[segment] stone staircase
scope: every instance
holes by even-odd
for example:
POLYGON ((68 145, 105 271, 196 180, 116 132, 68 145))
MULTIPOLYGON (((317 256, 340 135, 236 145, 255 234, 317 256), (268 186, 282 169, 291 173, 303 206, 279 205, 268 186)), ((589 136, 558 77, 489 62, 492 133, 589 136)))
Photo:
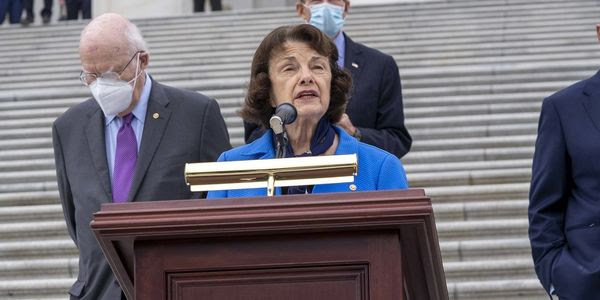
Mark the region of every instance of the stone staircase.
MULTIPOLYGON (((414 139, 413 150, 403 159, 411 187, 424 187, 433 200, 450 299, 547 299, 534 274, 527 235, 527 197, 532 155, 541 100, 554 91, 593 74, 600 64, 594 26, 600 11, 600 0, 447 0, 377 6, 353 7, 345 30, 353 39, 395 56, 402 76, 406 123, 414 139)), ((51 142, 51 124, 58 115, 89 96, 89 91, 79 84, 78 38, 84 22, 67 22, 44 27, 0 27, 0 299, 67 299, 66 291, 77 275, 77 251, 67 234, 58 198, 51 142)), ((200 91, 217 99, 228 124, 232 145, 243 144, 243 127, 235 113, 243 98, 252 54, 261 39, 276 26, 299 22, 291 8, 273 8, 264 10, 228 12, 172 18, 136 20, 150 45, 150 72, 158 81, 175 86, 200 91)))

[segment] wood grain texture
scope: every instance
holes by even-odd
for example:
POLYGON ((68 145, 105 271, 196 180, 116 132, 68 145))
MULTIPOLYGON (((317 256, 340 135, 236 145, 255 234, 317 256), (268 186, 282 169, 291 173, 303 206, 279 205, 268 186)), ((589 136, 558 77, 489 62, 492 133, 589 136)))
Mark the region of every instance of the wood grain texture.
POLYGON ((215 200, 185 200, 146 202, 104 205, 95 217, 91 225, 116 275, 129 299, 138 294, 138 299, 192 299, 190 295, 216 295, 214 299, 258 299, 242 297, 262 293, 261 299, 308 299, 332 299, 328 293, 338 294, 344 299, 448 299, 431 203, 422 190, 392 191, 282 196, 273 198, 246 198, 215 200))

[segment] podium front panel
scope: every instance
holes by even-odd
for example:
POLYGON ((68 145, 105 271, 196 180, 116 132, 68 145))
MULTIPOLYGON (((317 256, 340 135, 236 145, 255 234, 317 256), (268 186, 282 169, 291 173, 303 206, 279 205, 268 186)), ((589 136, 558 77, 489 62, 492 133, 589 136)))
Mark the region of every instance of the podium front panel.
POLYGON ((96 213, 91 226, 114 273, 129 300, 140 299, 359 299, 393 300, 403 299, 433 300, 448 300, 443 268, 431 202, 422 189, 407 190, 304 195, 287 195, 275 197, 210 200, 180 200, 114 204, 103 204, 100 212, 96 213))
POLYGON ((152 242, 136 242, 136 299, 228 299, 239 300, 262 299, 268 300, 283 299, 289 300, 300 299, 402 299, 403 283, 400 256, 400 245, 397 232, 345 232, 322 234, 316 233, 227 238, 175 240, 158 245, 152 242), (166 281, 167 289, 163 290, 166 281))

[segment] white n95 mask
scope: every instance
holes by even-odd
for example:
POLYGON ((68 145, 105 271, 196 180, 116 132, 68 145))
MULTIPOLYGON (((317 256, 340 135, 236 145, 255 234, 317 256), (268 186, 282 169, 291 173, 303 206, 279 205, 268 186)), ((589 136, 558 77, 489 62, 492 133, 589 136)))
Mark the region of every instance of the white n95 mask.
POLYGON ((124 81, 99 78, 89 86, 93 96, 101 108, 105 115, 116 115, 121 112, 122 112, 128 108, 132 101, 133 93, 133 86, 124 81))
MULTIPOLYGON (((139 70, 139 60, 136 65, 135 77, 128 82, 122 80, 109 78, 97 78, 89 87, 93 96, 106 116, 113 115, 117 115, 127 109, 132 102, 134 87, 137 82, 137 77, 140 75, 139 70)), ((138 61, 139 59, 139 53, 138 55, 138 61)))

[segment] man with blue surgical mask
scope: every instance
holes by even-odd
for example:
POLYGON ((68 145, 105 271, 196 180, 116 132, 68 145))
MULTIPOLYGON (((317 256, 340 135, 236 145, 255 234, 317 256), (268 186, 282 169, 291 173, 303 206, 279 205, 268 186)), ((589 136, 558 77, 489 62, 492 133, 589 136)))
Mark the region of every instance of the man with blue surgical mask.
POLYGON ((307 8, 309 14, 307 19, 305 18, 310 24, 316 27, 333 39, 335 39, 341 31, 349 8, 349 1, 337 0, 325 1, 304 1, 312 3, 309 5, 301 2, 297 8, 299 14, 304 18, 303 14, 307 8))
POLYGON ((198 196, 191 193, 184 180, 184 167, 186 162, 202 162, 215 161, 222 152, 230 148, 228 133, 218 105, 215 100, 193 91, 188 91, 163 85, 149 75, 146 71, 150 61, 149 50, 139 30, 134 24, 117 14, 104 14, 91 21, 82 31, 79 48, 81 66, 80 79, 82 84, 88 88, 93 97, 69 109, 53 123, 53 142, 59 192, 68 231, 79 251, 79 273, 76 281, 69 291, 70 299, 106 300, 125 299, 89 225, 94 213, 99 211, 102 203, 184 199, 198 196))
MULTIPOLYGON (((387 151, 401 158, 410 150, 412 139, 404 124, 404 119, 401 86, 398 68, 394 58, 377 50, 355 42, 343 31, 345 20, 349 13, 350 1, 346 0, 297 0, 296 7, 297 14, 306 22, 318 28, 335 42, 339 53, 338 65, 348 70, 352 74, 353 86, 346 111, 338 125, 350 134, 361 141, 375 146, 387 151)), ((244 123, 245 129, 245 137, 247 144, 262 135, 263 129, 254 124, 244 123)))

